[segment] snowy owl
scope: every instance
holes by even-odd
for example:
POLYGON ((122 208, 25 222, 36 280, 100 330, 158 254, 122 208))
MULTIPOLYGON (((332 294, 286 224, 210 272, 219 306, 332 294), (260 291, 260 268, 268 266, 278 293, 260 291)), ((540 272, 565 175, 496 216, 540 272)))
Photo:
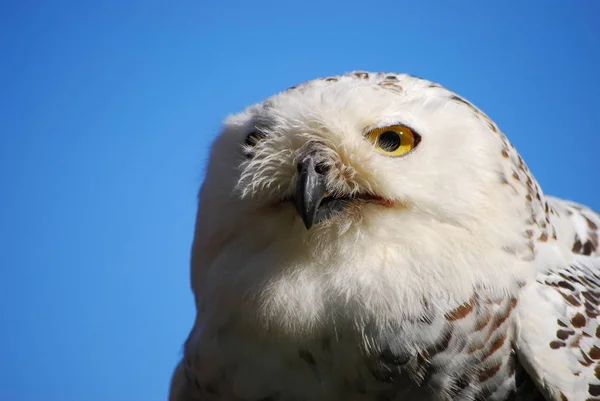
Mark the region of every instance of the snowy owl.
POLYGON ((313 401, 546 400, 569 401, 600 400, 600 250, 598 246, 600 216, 585 206, 545 195, 517 151, 493 121, 469 101, 435 83, 404 74, 357 72, 314 80, 289 89, 228 118, 213 146, 205 179, 201 189, 191 264, 191 286, 195 296, 196 318, 171 382, 170 401, 313 401))

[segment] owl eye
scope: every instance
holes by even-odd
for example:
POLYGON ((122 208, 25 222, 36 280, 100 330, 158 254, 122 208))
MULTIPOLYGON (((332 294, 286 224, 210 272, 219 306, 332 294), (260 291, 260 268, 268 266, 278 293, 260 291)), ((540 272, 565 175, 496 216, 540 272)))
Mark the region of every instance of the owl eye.
POLYGON ((262 132, 258 131, 253 131, 247 135, 245 140, 245 144, 252 147, 256 145, 260 140, 265 138, 266 136, 267 135, 262 132))
POLYGON ((255 153, 252 148, 253 148, 262 140, 268 135, 260 131, 251 131, 246 137, 244 142, 245 146, 244 149, 244 154, 246 158, 253 158, 255 155, 255 153))
POLYGON ((406 154, 417 146, 421 137, 408 127, 400 125, 391 126, 373 129, 366 134, 367 139, 373 143, 379 153, 390 156, 400 156, 406 154))

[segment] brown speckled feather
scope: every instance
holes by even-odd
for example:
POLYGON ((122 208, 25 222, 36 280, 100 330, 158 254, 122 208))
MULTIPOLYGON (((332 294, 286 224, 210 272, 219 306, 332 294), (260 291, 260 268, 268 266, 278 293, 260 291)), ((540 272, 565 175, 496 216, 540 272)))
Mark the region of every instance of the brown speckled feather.
POLYGON ((553 212, 552 217, 559 234, 557 244, 540 247, 539 251, 545 258, 540 257, 535 261, 539 268, 536 282, 526 287, 520 300, 523 305, 519 312, 517 344, 521 361, 549 400, 600 400, 600 255, 598 247, 600 216, 590 209, 574 203, 548 197, 553 212), (558 246, 571 251, 566 258, 553 258, 559 251, 558 246))

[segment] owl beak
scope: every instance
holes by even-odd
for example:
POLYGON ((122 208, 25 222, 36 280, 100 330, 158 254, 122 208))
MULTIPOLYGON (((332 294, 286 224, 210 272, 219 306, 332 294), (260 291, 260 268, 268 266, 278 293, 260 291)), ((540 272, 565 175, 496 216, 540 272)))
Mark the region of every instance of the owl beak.
POLYGON ((326 185, 326 179, 325 172, 318 166, 318 162, 313 155, 307 155, 298 165, 298 172, 299 172, 294 199, 295 205, 298 213, 307 229, 311 228, 315 220, 320 204, 327 192, 326 185))

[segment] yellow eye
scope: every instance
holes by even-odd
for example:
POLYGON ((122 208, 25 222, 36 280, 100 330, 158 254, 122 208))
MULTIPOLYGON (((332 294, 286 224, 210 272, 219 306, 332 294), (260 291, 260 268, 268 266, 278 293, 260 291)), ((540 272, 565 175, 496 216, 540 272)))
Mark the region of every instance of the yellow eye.
POLYGON ((420 136, 411 129, 405 126, 399 125, 377 128, 368 132, 366 136, 374 145, 379 152, 385 155, 392 156, 400 156, 414 149, 420 140, 420 136))

